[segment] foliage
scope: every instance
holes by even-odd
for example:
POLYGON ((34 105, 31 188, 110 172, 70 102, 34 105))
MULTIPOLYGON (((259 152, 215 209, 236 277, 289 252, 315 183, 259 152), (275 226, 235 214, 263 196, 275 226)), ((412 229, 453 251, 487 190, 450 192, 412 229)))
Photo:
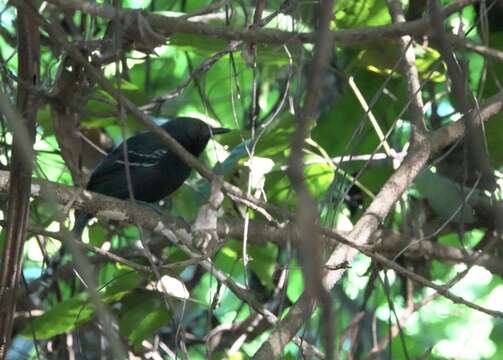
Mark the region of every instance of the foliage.
MULTIPOLYGON (((212 140, 201 160, 245 192, 292 213, 302 206, 287 171, 293 137, 309 77, 314 44, 296 42, 280 43, 244 43, 235 51, 224 55, 193 77, 192 72, 230 44, 223 37, 183 32, 170 34, 165 43, 147 46, 153 30, 136 25, 137 43, 124 49, 109 33, 114 26, 126 30, 127 25, 72 11, 63 12, 50 1, 41 16, 63 25, 71 44, 107 39, 108 48, 121 52, 121 56, 99 66, 108 79, 136 106, 148 105, 156 96, 178 93, 149 113, 157 123, 178 115, 196 116, 211 124, 232 128, 234 132, 212 140)), ((83 241, 147 267, 151 265, 139 247, 140 237, 151 241, 154 261, 163 274, 177 279, 189 291, 189 299, 163 295, 154 271, 142 272, 86 251, 97 281, 99 299, 112 312, 120 342, 139 358, 171 358, 185 353, 190 359, 218 358, 241 359, 250 358, 274 331, 252 306, 174 244, 131 225, 92 222, 84 233, 83 241)), ((335 44, 329 69, 324 70, 319 97, 319 111, 304 147, 305 183, 318 208, 320 224, 333 231, 349 232, 399 165, 411 143, 411 116, 408 110, 407 78, 396 69, 403 55, 396 40, 349 45, 335 44), (372 125, 354 87, 367 102, 378 125, 372 125), (388 136, 384 147, 377 130, 388 136)), ((330 319, 338 335, 333 340, 341 359, 363 358, 384 341, 377 357, 399 359, 414 358, 499 359, 503 354, 502 321, 433 294, 433 289, 422 286, 360 253, 330 293, 335 316, 330 319), (404 317, 399 334, 386 341, 398 318, 404 317)), ((467 274, 450 289, 458 296, 490 309, 501 310, 501 248, 484 246, 497 226, 489 221, 482 205, 491 206, 495 198, 479 186, 474 166, 466 160, 462 143, 437 155, 414 181, 382 223, 383 238, 394 235, 441 250, 424 253, 408 244, 398 249, 376 249, 404 267, 436 283, 445 284, 467 269, 467 274), (483 254, 485 260, 476 266, 471 254, 483 254)), ((59 222, 56 210, 64 207, 39 199, 31 200, 30 229, 25 245, 23 274, 30 294, 29 304, 20 304, 33 314, 24 322, 18 318, 8 359, 48 357, 48 348, 63 354, 69 337, 74 341, 73 353, 94 354, 102 336, 98 316, 81 276, 73 276, 71 256, 62 250, 58 230, 73 223, 73 209, 66 222, 59 222)), ((76 70, 65 63, 68 55, 43 31, 41 62, 41 106, 38 110, 34 177, 70 185, 80 181, 67 162, 65 146, 78 147, 83 173, 89 172, 101 156, 88 142, 107 152, 126 137, 145 129, 132 115, 118 116, 118 105, 114 99, 89 78, 55 100, 49 96, 61 80, 59 72, 76 70), (78 115, 78 138, 60 137, 55 113, 62 102, 67 110, 78 115)), ((227 238, 211 257, 214 268, 245 289, 256 301, 280 318, 285 317, 302 294, 306 283, 302 270, 303 258, 291 234, 284 229, 285 219, 268 222, 263 212, 226 198, 220 210, 222 222, 276 225, 285 235, 281 238, 261 232, 258 239, 252 232, 244 250, 243 237, 227 238)), ((426 129, 430 132, 459 120, 445 63, 435 45, 418 36, 413 46, 422 89, 426 129)), ((336 32, 392 24, 385 0, 336 1, 331 29, 336 32)), ((460 47, 456 53, 467 72, 470 91, 482 102, 499 91, 503 63, 460 47)), ((182 188, 160 204, 163 211, 192 224, 211 193, 208 181, 195 172, 182 188)), ((1 90, 15 100, 18 62, 14 39, 16 9, 4 3, 0 16, 1 90)), ((317 2, 296 2, 293 10, 278 14, 265 26, 270 31, 310 32, 317 27, 317 2)), ((199 20, 215 26, 251 27, 256 1, 230 2, 202 15, 199 20)), ((212 1, 124 0, 122 8, 137 8, 170 16, 181 16, 207 7, 212 1)), ((445 21, 450 32, 459 21, 471 40, 482 43, 477 6, 471 4, 445 21)), ((326 319, 318 307, 306 319, 298 337, 324 351, 323 326, 326 319)), ((501 113, 487 123, 487 142, 492 167, 499 170, 503 161, 501 113)), ((5 169, 11 166, 12 134, 3 115, 0 130, 0 161, 5 169)), ((490 28, 485 35, 490 48, 502 49, 503 34, 490 28)), ((290 341, 282 352, 285 359, 301 357, 301 349, 290 341)), ((278 0, 266 1, 262 18, 274 13, 283 3, 278 0)), ((328 244, 323 254, 328 258, 334 247, 328 244)), ((5 219, 6 197, 2 196, 2 214, 5 219)), ((100 341, 106 354, 110 345, 100 341)), ((6 240, 2 230, 0 244, 6 240)))

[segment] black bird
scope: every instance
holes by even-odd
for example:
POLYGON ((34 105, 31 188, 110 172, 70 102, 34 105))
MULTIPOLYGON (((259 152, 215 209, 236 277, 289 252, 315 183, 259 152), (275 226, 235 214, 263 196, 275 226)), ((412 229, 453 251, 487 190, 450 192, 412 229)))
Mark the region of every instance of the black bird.
MULTIPOLYGON (((179 188, 190 175, 191 169, 156 136, 152 132, 146 131, 126 140, 127 150, 127 156, 130 172, 131 183, 135 200, 152 203, 159 201, 179 188)), ((128 181, 126 175, 124 153, 124 143, 122 143, 103 159, 92 172, 86 189, 95 192, 121 199, 129 199, 128 181)), ((227 133, 230 129, 222 128, 213 128, 200 120, 188 117, 178 117, 160 126, 175 139, 188 151, 197 158, 202 153, 212 135, 227 133)), ((73 231, 79 237, 87 223, 92 216, 82 211, 77 211, 73 231)))

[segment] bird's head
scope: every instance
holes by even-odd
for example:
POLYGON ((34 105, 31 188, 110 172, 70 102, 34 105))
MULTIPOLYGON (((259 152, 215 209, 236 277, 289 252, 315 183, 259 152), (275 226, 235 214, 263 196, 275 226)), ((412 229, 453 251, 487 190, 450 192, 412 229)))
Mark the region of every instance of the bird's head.
POLYGON ((196 157, 200 155, 206 146, 210 138, 214 135, 223 134, 229 132, 231 129, 216 127, 212 127, 206 123, 198 119, 189 117, 178 117, 163 124, 162 127, 182 145, 196 157))

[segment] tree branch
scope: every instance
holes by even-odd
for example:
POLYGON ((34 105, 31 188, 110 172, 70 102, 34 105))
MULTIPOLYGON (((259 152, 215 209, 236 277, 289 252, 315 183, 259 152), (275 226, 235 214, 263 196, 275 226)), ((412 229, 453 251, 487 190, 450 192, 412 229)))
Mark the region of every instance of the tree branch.
MULTIPOLYGON (((348 236, 350 241, 357 246, 351 247, 346 245, 338 247, 332 254, 326 265, 329 268, 336 268, 342 264, 349 264, 359 252, 355 247, 367 244, 382 222, 403 193, 426 165, 429 158, 465 135, 465 126, 464 121, 460 120, 420 138, 415 143, 397 171, 389 178, 348 236)), ((303 314, 311 308, 312 304, 308 300, 308 298, 304 292, 283 319, 275 325, 275 329, 269 338, 262 346, 273 349, 279 344, 287 344, 295 333, 304 325, 303 314)), ((503 109, 503 91, 492 97, 482 106, 471 111, 476 114, 482 121, 486 121, 492 116, 503 109)), ((344 272, 344 268, 326 273, 324 280, 327 288, 333 288, 344 272)), ((325 236, 330 237, 333 232, 327 229, 321 230, 325 236)), ((445 292, 441 293, 445 296, 445 292)))
MULTIPOLYGON (((7 221, 0 273, 0 322, 0 359, 5 359, 11 335, 16 302, 16 295, 20 281, 22 272, 23 250, 29 213, 31 176, 32 168, 33 145, 35 136, 37 109, 36 99, 28 87, 19 82, 17 97, 17 107, 22 116, 14 118, 6 116, 10 126, 14 128, 13 137, 14 135, 11 167, 8 205, 6 217, 7 221)), ((32 0, 17 6, 18 59, 19 77, 25 83, 37 86, 40 80, 40 36, 36 25, 32 22, 29 12, 25 9, 33 4, 32 0)), ((16 112, 10 109, 8 100, 1 93, 2 101, 1 112, 12 114, 16 112)))
MULTIPOLYGON (((155 14, 139 10, 118 10, 111 6, 84 1, 70 0, 47 0, 62 9, 75 10, 107 19, 119 19, 131 23, 135 23, 139 17, 143 17, 155 32, 167 37, 174 33, 199 35, 228 40, 274 44, 284 44, 292 42, 315 43, 316 39, 316 33, 298 33, 268 29, 246 29, 226 26, 212 25, 184 20, 179 18, 155 14)), ((429 18, 427 17, 417 20, 398 24, 340 30, 332 32, 331 37, 338 46, 351 46, 385 40, 393 41, 405 35, 418 36, 429 34, 431 29, 429 18)), ((473 4, 477 0, 461 0, 442 8, 442 14, 444 18, 466 6, 473 4)))

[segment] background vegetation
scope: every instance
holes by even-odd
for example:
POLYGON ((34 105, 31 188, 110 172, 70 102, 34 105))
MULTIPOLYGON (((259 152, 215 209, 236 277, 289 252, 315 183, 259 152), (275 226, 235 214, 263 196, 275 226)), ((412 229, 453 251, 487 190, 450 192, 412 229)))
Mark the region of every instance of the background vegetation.
POLYGON ((0 278, 0 339, 13 333, 6 349, 0 341, 0 359, 66 359, 131 358, 244 359, 249 358, 434 359, 503 359, 503 283, 501 169, 503 162, 502 75, 503 1, 415 1, 355 0, 323 1, 271 0, 209 1, 205 0, 41 1, 15 1, 0 6, 0 163, 2 271, 0 278), (114 145, 146 128, 143 113, 158 124, 179 115, 195 116, 213 125, 233 128, 232 132, 212 140, 200 160, 212 170, 199 166, 182 188, 161 203, 163 215, 141 205, 81 194, 90 170, 114 145), (100 215, 87 228, 80 244, 70 234, 75 206, 100 215), (10 250, 24 243, 22 256, 10 250), (34 130, 32 162, 29 137, 34 130), (17 193, 26 205, 16 207, 17 193), (22 222, 29 203, 29 221, 22 222), (11 284, 20 284, 13 296, 11 284))

